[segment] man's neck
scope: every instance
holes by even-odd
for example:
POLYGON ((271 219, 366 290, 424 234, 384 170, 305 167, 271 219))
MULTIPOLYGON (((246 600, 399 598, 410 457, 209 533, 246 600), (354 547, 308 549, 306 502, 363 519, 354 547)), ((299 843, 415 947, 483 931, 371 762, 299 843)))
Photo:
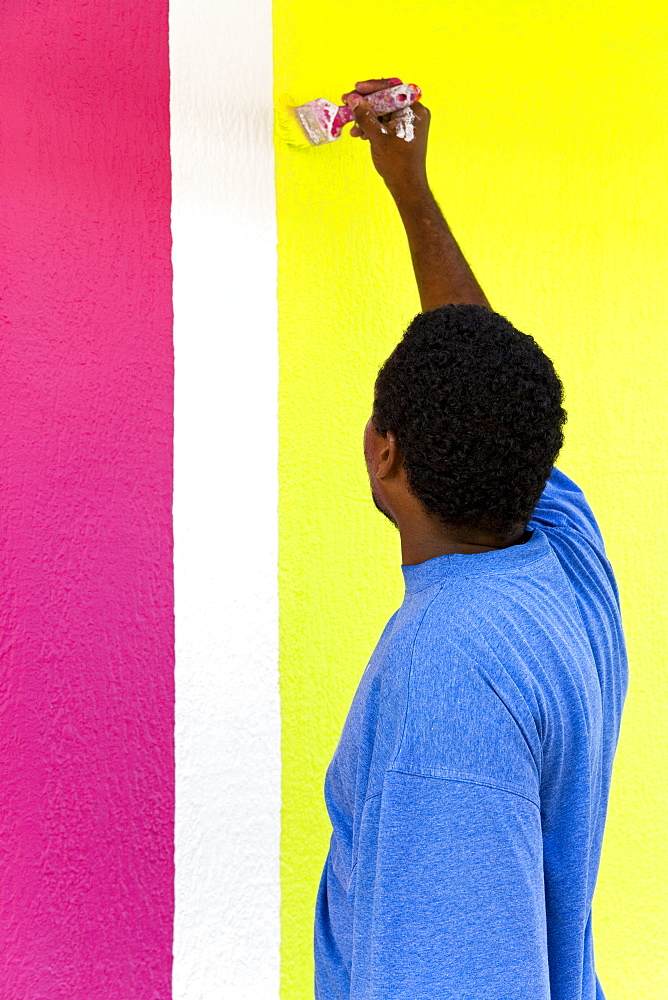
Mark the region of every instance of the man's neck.
POLYGON ((422 526, 422 530, 414 531, 400 529, 402 558, 403 565, 415 565, 443 555, 462 554, 472 555, 504 548, 521 543, 525 540, 525 530, 521 529, 509 536, 501 537, 487 532, 468 529, 453 529, 450 533, 433 526, 422 526))

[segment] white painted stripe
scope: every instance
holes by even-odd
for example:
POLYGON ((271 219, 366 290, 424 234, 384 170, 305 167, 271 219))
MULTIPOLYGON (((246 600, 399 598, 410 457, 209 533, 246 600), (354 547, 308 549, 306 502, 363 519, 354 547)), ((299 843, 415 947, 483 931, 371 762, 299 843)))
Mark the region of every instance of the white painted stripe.
POLYGON ((170 0, 170 24, 176 392, 175 409, 176 763, 176 896, 173 992, 174 1000, 276 1000, 279 993, 279 863, 280 773, 277 599, 277 377, 276 238, 272 133, 272 49, 270 0, 170 0))

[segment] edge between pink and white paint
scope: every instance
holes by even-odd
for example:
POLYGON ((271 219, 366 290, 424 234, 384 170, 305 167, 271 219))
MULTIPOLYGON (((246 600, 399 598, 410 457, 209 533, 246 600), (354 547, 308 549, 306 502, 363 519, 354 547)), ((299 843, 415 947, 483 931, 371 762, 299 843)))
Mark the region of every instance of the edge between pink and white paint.
POLYGON ((175 476, 174 499, 176 653, 176 746, 175 901, 173 992, 175 1000, 221 997, 275 1000, 279 994, 279 944, 280 726, 278 677, 277 512, 277 379, 276 234, 272 129, 272 13, 270 0, 247 0, 243 5, 203 0, 172 0, 170 8, 171 124, 175 374, 175 476))

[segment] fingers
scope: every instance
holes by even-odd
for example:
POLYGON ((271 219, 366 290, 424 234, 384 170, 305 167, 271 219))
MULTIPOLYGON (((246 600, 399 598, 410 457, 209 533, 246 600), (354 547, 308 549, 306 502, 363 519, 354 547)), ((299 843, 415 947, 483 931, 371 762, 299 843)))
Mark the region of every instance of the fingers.
POLYGON ((384 78, 379 79, 363 81, 356 83, 355 88, 357 92, 364 95, 373 93, 377 91, 401 84, 403 82, 398 78, 384 78))
POLYGON ((362 138, 369 138, 378 134, 387 132, 386 128, 382 125, 377 116, 375 111, 372 107, 364 98, 357 94, 351 94, 348 99, 347 103, 352 108, 355 118, 355 124, 350 134, 358 135, 362 138))
POLYGON ((421 120, 426 120, 430 119, 431 115, 430 111, 425 105, 418 101, 411 105, 411 108, 416 116, 421 120))
POLYGON ((368 95, 377 91, 401 84, 403 82, 398 78, 384 78, 357 82, 355 90, 343 94, 341 99, 343 103, 348 103, 348 98, 354 94, 368 95))
MULTIPOLYGON (((344 104, 348 104, 352 107, 351 97, 357 99, 361 96, 368 95, 390 87, 402 84, 401 78, 394 78, 381 78, 361 81, 356 84, 356 89, 352 91, 344 93, 341 99, 344 104)), ((350 135, 353 137, 359 137, 363 139, 368 139, 369 135, 365 133, 363 128, 359 122, 351 128, 350 135)), ((390 116, 384 116, 383 120, 387 120, 390 116)))

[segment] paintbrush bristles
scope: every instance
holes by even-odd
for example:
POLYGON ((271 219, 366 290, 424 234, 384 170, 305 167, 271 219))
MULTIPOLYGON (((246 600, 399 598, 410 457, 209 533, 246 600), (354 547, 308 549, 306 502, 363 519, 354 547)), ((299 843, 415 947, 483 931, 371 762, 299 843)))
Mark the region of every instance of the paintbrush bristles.
POLYGON ((282 95, 277 102, 275 110, 275 132, 281 139, 293 148, 304 149, 311 149, 312 145, 305 133, 303 128, 297 117, 296 110, 296 102, 288 95, 282 95))

